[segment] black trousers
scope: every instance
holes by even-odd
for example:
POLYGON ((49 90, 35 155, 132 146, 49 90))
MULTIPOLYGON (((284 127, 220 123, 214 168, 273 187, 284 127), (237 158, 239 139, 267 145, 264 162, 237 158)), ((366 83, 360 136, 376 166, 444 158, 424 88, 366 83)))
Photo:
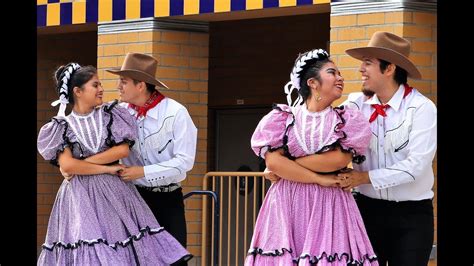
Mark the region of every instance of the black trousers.
MULTIPOLYGON (((160 225, 162 226, 186 248, 187 243, 187 235, 184 204, 182 189, 181 187, 171 192, 152 192, 137 186, 138 191, 150 208, 160 225)), ((179 262, 172 265, 178 265, 182 266, 187 265, 187 262, 179 262)))
POLYGON ((388 264, 390 266, 424 266, 428 265, 430 253, 433 245, 434 231, 433 205, 431 199, 416 201, 412 201, 396 202, 369 198, 361 194, 356 194, 355 198, 364 222, 370 240, 375 252, 378 257, 379 265, 384 266, 388 264))

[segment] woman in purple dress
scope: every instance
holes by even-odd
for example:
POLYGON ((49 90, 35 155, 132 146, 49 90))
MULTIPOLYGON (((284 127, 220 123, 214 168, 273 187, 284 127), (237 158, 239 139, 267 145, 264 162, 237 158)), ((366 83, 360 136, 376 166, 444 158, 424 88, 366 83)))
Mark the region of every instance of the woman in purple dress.
POLYGON ((151 211, 141 197, 133 184, 124 182, 117 174, 123 167, 117 163, 119 159, 126 157, 137 136, 136 124, 132 116, 115 102, 102 105, 103 88, 98 78, 96 69, 91 66, 82 67, 75 63, 71 63, 56 70, 57 93, 61 96, 53 105, 61 104, 58 115, 40 129, 38 140, 38 149, 43 158, 60 167, 67 177, 61 184, 54 203, 49 221, 46 238, 37 265, 168 265, 176 262, 189 260, 192 256, 181 244, 159 225, 151 211), (65 108, 68 103, 73 104, 72 112, 65 117, 65 108))
POLYGON ((358 164, 365 158, 363 154, 368 146, 371 136, 368 122, 359 111, 342 107, 332 108, 331 104, 342 95, 344 83, 339 71, 325 50, 317 49, 300 55, 295 62, 291 75, 291 80, 285 87, 288 97, 289 105, 278 105, 260 121, 251 139, 251 147, 257 155, 265 159, 270 176, 282 178, 273 183, 266 196, 258 216, 245 265, 378 265, 357 206, 351 193, 343 190, 338 185, 340 181, 334 170, 344 168, 351 159, 358 164), (292 106, 291 102, 291 91, 295 87, 300 95, 292 106), (344 160, 344 154, 348 155, 349 161, 344 160))

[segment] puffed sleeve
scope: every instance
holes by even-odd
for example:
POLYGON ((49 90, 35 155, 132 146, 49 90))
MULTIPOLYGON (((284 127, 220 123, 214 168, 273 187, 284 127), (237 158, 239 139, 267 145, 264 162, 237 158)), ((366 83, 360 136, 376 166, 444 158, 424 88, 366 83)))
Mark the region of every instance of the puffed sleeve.
POLYGON ((339 142, 343 150, 350 151, 353 153, 353 162, 360 163, 364 161, 366 152, 372 136, 370 125, 367 118, 365 118, 361 111, 355 108, 348 108, 341 107, 335 109, 339 115, 342 121, 340 125, 338 125, 337 129, 342 136, 339 142))
POLYGON ((108 132, 106 142, 108 146, 113 146, 118 145, 124 143, 128 143, 131 148, 138 137, 137 125, 134 117, 130 114, 126 108, 121 106, 117 104, 117 101, 112 101, 114 102, 104 105, 104 111, 108 116, 108 121, 106 118, 107 134, 108 132))
POLYGON ((258 124, 252 136, 251 141, 251 147, 255 154, 260 157, 264 158, 265 154, 268 150, 272 151, 280 148, 286 145, 286 130, 288 126, 294 119, 294 117, 289 106, 281 104, 274 106, 272 111, 263 117, 258 124))
POLYGON ((67 123, 64 119, 58 118, 54 118, 42 127, 39 132, 37 141, 37 145, 38 151, 42 157, 46 160, 50 161, 52 164, 57 165, 57 158, 60 153, 64 151, 64 150, 69 144, 66 134, 67 128, 67 123))

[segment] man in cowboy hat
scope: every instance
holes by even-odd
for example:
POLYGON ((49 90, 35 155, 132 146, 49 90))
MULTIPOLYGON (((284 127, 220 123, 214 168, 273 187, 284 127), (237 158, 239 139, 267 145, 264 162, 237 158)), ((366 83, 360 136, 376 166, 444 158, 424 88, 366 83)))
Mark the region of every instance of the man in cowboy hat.
POLYGON ((339 174, 342 178, 341 186, 347 190, 357 187, 356 199, 372 244, 379 259, 380 265, 413 265, 427 266, 433 242, 434 228, 432 199, 434 195, 432 190, 434 179, 432 164, 437 145, 437 109, 433 102, 407 84, 407 78, 420 79, 421 75, 418 69, 408 58, 410 51, 410 45, 408 41, 396 35, 386 32, 375 32, 367 47, 348 49, 346 53, 362 62, 359 70, 362 74, 363 92, 350 94, 344 105, 354 107, 362 111, 370 122, 373 135, 366 159, 361 165, 355 165, 352 172, 339 174))
POLYGON ((111 69, 106 71, 120 76, 118 87, 120 98, 123 104, 136 119, 139 136, 128 157, 122 160, 127 167, 120 174, 123 180, 133 182, 161 225, 186 248, 186 224, 184 210, 183 194, 180 183, 186 178, 186 173, 192 169, 195 159, 197 135, 197 130, 186 108, 176 101, 165 96, 159 92, 156 88, 169 89, 164 83, 155 78, 158 62, 153 56, 137 53, 128 53, 120 69, 111 69))

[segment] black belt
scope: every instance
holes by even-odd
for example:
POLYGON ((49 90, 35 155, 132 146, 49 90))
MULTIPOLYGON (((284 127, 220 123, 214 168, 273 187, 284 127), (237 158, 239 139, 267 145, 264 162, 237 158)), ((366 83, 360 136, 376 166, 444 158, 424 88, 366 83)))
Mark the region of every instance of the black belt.
POLYGON ((392 201, 381 199, 369 198, 371 197, 366 196, 359 192, 353 193, 353 194, 356 201, 361 203, 365 202, 371 204, 371 206, 375 207, 384 208, 395 207, 400 209, 401 208, 416 208, 420 207, 423 208, 426 206, 432 206, 433 199, 416 200, 400 201, 392 201))
POLYGON ((177 189, 181 187, 181 185, 177 183, 173 183, 165 186, 149 187, 141 186, 137 186, 141 189, 142 189, 153 192, 171 192, 176 190, 177 189))

